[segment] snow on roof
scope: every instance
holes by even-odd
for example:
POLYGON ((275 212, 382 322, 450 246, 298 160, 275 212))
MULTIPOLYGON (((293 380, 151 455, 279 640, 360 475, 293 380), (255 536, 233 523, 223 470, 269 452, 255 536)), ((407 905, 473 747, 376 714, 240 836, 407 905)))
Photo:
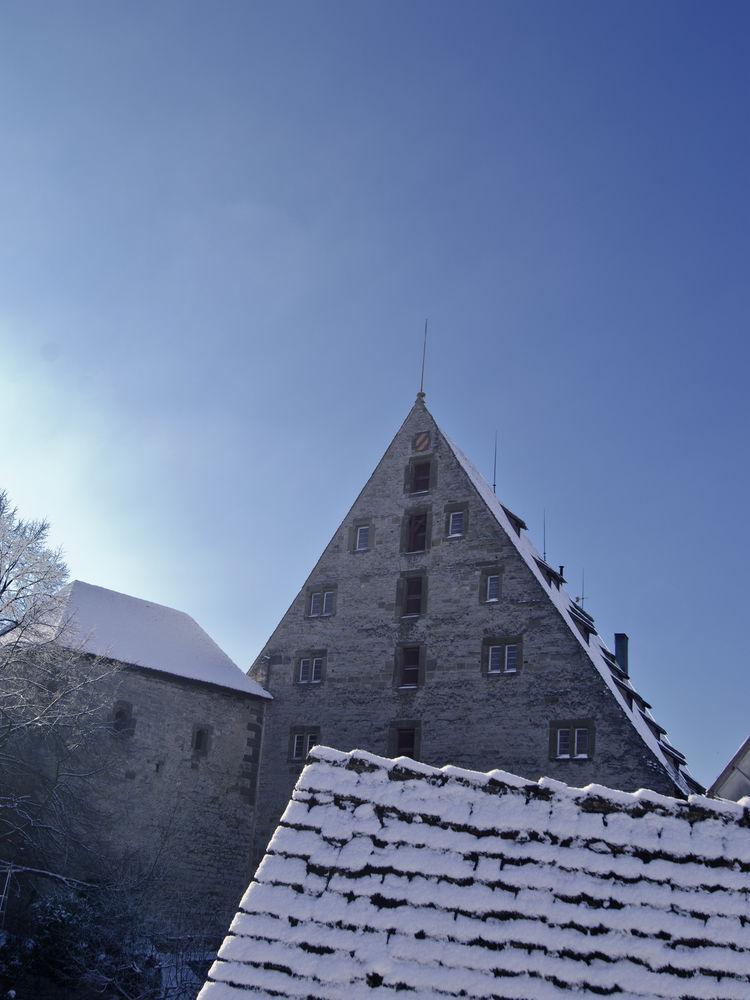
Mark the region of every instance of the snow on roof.
POLYGON ((699 1000, 746 1000, 750 995, 750 797, 735 805, 692 795, 686 802, 647 791, 624 793, 593 784, 581 790, 547 778, 533 783, 499 770, 484 774, 452 767, 434 768, 403 758, 388 760, 358 750, 348 754, 318 746, 311 753, 286 810, 211 969, 198 1000, 233 1000, 276 996, 341 1000, 398 992, 415 999, 454 996, 562 1000, 572 995, 699 1000))
MULTIPOLYGON (((471 481, 478 493, 520 554, 533 574, 539 581, 588 656, 644 741, 673 778, 679 790, 687 792, 699 787, 686 770, 681 768, 676 759, 672 758, 652 729, 652 725, 659 725, 643 713, 628 705, 627 698, 615 678, 609 658, 614 658, 597 633, 591 616, 574 604, 564 587, 551 584, 546 578, 540 564, 542 558, 528 537, 515 530, 512 519, 520 520, 514 514, 510 518, 507 508, 502 505, 486 480, 462 451, 441 430, 440 433, 471 481), (581 622, 588 634, 587 641, 575 621, 581 622)), ((643 704, 643 699, 633 690, 632 695, 643 704)))
POLYGON ((741 745, 708 790, 708 794, 736 800, 740 796, 748 793, 750 789, 750 736, 741 745))
POLYGON ((68 586, 64 615, 70 622, 67 641, 80 644, 86 652, 177 676, 205 682, 266 698, 271 697, 257 682, 249 678, 190 616, 180 611, 77 580, 68 586))

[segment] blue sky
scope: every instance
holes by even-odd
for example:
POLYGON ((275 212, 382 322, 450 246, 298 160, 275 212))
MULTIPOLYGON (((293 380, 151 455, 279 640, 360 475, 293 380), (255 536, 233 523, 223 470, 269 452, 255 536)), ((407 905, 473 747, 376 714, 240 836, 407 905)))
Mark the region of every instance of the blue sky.
POLYGON ((252 659, 289 603, 412 403, 418 384, 422 325, 429 315, 428 404, 446 431, 489 474, 495 427, 500 435, 498 494, 526 519, 537 542, 547 508, 549 561, 565 564, 574 596, 585 568, 588 605, 603 633, 629 632, 633 678, 701 779, 709 782, 748 732, 745 536, 749 496, 747 395, 750 233, 750 7, 741 3, 101 3, 5 2, 0 12, 0 480, 27 515, 49 517, 75 577, 188 610, 244 666, 252 659))

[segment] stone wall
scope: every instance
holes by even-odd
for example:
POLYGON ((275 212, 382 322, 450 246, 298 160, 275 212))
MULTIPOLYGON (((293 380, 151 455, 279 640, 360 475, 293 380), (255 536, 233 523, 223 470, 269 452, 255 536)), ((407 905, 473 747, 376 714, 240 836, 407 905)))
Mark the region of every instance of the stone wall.
MULTIPOLYGON (((116 730, 101 734, 101 769, 91 777, 87 798, 97 805, 98 817, 93 829, 104 832, 98 848, 114 867, 131 873, 136 885, 141 879, 150 885, 146 904, 159 932, 165 936, 195 933, 203 937, 221 939, 252 874, 251 850, 263 701, 251 695, 139 668, 122 667, 105 682, 110 688, 105 714, 116 730), (120 722, 114 722, 116 711, 125 709, 120 722), (196 741, 197 729, 206 731, 196 741)), ((99 863, 92 859, 96 876, 99 863)))
POLYGON ((477 493, 427 410, 417 403, 254 665, 253 674, 275 696, 266 718, 260 782, 256 856, 262 852, 288 800, 301 765, 289 761, 290 733, 299 727, 319 728, 319 741, 347 752, 355 747, 392 756, 391 724, 400 719, 421 725, 421 759, 435 765, 449 763, 479 770, 502 768, 533 780, 547 774, 578 786, 594 781, 629 791, 644 786, 675 795, 676 788, 667 771, 643 741, 540 584, 477 493), (590 759, 556 760, 550 752, 550 728, 558 720, 591 720, 595 742, 590 759), (517 674, 489 675, 482 666, 483 643, 490 638, 519 640, 523 658, 517 674), (424 645, 423 681, 416 690, 400 691, 394 684, 394 651, 404 642, 424 645), (402 619, 396 600, 400 575, 419 569, 427 574, 427 611, 416 618, 402 619), (405 471, 415 456, 415 437, 428 431, 434 470, 428 493, 414 497, 405 486, 405 471), (431 519, 429 546, 425 553, 409 555, 402 552, 403 520, 412 509, 427 509, 431 519), (295 684, 295 670, 300 656, 310 651, 325 651, 325 675, 321 684, 295 684), (335 588, 335 613, 328 617, 308 617, 310 592, 335 588), (502 577, 499 602, 484 604, 480 590, 483 572, 491 568, 502 577), (447 538, 447 513, 460 505, 466 510, 466 528, 462 538, 447 538), (353 552, 356 525, 370 524, 369 549, 353 552))

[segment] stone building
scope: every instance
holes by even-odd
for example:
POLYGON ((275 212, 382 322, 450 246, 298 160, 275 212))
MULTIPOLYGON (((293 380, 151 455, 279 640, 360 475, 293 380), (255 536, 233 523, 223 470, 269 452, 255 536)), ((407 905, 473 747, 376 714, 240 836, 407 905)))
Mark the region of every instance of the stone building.
POLYGON ((150 882, 144 897, 156 930, 165 942, 197 933, 202 939, 220 937, 251 874, 251 849, 255 812, 255 794, 263 713, 269 695, 234 663, 188 614, 76 580, 68 589, 65 615, 71 620, 70 641, 117 668, 102 681, 103 714, 108 723, 101 736, 99 768, 92 762, 85 804, 96 803, 96 823, 92 823, 91 874, 100 878, 102 860, 136 884, 150 882))
POLYGON ((250 670, 274 697, 265 725, 260 776, 256 853, 262 854, 312 745, 321 742, 346 751, 356 747, 387 756, 408 756, 435 765, 451 764, 482 771, 499 767, 533 780, 548 775, 576 786, 596 782, 628 791, 644 787, 679 796, 700 788, 685 769, 685 758, 671 744, 628 678, 627 636, 619 635, 615 654, 605 646, 590 615, 567 596, 562 571, 547 565, 526 537, 524 521, 501 504, 479 472, 437 426, 420 393, 399 431, 250 670))

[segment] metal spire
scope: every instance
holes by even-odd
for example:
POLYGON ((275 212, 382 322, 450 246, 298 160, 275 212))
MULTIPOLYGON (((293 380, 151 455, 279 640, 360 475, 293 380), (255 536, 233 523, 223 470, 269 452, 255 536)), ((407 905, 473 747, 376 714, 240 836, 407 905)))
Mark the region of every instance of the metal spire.
POLYGON ((423 353, 421 370, 420 389, 418 395, 418 399, 424 399, 425 394, 424 391, 424 379, 427 341, 428 320, 426 317, 424 328, 423 353))

